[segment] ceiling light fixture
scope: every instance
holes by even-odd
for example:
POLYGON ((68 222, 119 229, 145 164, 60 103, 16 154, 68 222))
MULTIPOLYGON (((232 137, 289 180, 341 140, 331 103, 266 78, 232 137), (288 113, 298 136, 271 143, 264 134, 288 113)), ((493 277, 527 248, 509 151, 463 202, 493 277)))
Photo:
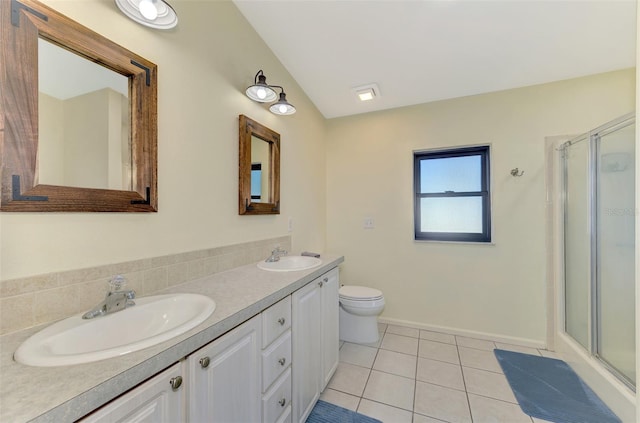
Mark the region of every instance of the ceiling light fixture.
POLYGON ((116 5, 129 18, 142 25, 157 29, 169 29, 173 28, 177 25, 178 19, 176 12, 165 0, 115 0, 116 5))
POLYGON ((287 101, 283 87, 278 85, 270 85, 266 83, 266 77, 261 69, 259 70, 254 77, 254 84, 248 87, 245 92, 249 98, 255 101, 265 103, 275 101, 278 97, 278 101, 271 105, 269 109, 272 113, 280 115, 290 115, 296 113, 296 108, 287 101), (278 96, 277 92, 273 89, 278 87, 281 91, 278 96))
POLYGON ((379 94, 379 89, 376 84, 369 84, 359 87, 353 88, 353 90, 357 96, 358 99, 363 102, 368 101, 374 100, 379 94))

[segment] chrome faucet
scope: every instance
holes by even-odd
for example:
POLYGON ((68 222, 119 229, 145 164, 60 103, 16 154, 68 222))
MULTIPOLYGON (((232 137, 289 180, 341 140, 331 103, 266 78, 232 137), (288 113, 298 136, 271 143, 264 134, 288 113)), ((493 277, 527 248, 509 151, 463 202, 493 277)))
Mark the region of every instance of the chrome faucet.
POLYGON ((115 276, 110 282, 110 290, 103 301, 95 307, 87 312, 81 317, 84 319, 91 319, 97 317, 106 315, 123 310, 128 307, 134 306, 135 290, 123 290, 121 289, 126 283, 125 279, 121 276, 115 276))
POLYGON ((279 261, 280 257, 287 255, 288 253, 287 251, 280 248, 280 246, 277 246, 272 252, 270 257, 265 260, 265 262, 275 262, 279 261))

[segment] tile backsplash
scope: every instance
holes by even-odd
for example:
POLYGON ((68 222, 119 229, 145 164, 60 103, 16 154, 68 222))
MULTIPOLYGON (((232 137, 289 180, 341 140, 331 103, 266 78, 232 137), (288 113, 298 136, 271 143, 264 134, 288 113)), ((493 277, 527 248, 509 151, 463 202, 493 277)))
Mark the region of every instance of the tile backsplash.
POLYGON ((103 299, 108 289, 108 282, 114 275, 121 274, 127 279, 127 289, 134 289, 138 296, 150 295, 163 289, 264 259, 269 256, 276 244, 290 251, 291 245, 290 235, 269 239, 133 261, 1 281, 0 286, 0 335, 59 320, 92 308, 103 299))

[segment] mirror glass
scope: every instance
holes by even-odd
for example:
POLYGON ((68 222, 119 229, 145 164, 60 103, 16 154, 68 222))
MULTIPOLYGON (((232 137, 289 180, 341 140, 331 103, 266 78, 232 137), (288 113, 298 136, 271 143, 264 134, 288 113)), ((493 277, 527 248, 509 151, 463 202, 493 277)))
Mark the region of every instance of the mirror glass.
POLYGON ((38 38, 38 124, 39 132, 37 157, 38 183, 50 185, 117 190, 132 190, 132 161, 130 133, 129 82, 127 77, 60 47, 46 40, 38 38))
POLYGON ((271 155, 270 143, 252 135, 251 140, 251 202, 258 203, 271 203, 270 182, 270 163, 271 155))

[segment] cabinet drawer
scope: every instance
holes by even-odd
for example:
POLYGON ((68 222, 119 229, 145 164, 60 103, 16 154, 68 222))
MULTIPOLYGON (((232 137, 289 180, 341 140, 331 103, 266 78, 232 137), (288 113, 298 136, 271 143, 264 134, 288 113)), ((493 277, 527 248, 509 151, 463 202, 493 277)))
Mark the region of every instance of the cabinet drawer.
POLYGON ((270 307, 262 313, 262 321, 263 337, 262 348, 266 348, 270 344, 291 326, 291 297, 289 296, 270 307))
POLYGON ((262 353, 263 384, 262 389, 264 393, 272 383, 290 366, 292 354, 291 353, 291 330, 286 330, 288 331, 284 334, 265 350, 262 353))
POLYGON ((292 423, 292 407, 288 405, 286 409, 277 421, 276 423, 292 423))
POLYGON ((263 423, 275 423, 287 410, 291 402, 291 368, 288 368, 278 381, 274 385, 263 397, 263 423))

